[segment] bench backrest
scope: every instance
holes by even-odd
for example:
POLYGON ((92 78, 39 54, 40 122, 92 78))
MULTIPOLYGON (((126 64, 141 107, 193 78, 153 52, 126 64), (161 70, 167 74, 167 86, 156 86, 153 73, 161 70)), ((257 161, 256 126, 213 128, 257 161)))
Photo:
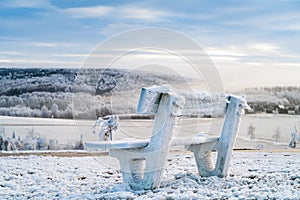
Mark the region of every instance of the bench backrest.
POLYGON ((181 113, 180 111, 184 104, 184 99, 173 92, 166 86, 153 86, 148 88, 142 88, 142 89, 138 106, 137 111, 138 114, 155 114, 154 125, 151 138, 149 144, 146 148, 149 151, 155 151, 159 150, 163 148, 168 148, 171 142, 175 131, 177 118, 181 113))
POLYGON ((216 165, 217 174, 221 176, 226 176, 230 162, 229 161, 231 157, 233 148, 238 130, 243 109, 246 109, 251 110, 251 109, 247 104, 246 100, 242 97, 238 97, 232 95, 228 97, 228 103, 225 115, 225 117, 220 137, 218 143, 217 147, 218 155, 216 165))

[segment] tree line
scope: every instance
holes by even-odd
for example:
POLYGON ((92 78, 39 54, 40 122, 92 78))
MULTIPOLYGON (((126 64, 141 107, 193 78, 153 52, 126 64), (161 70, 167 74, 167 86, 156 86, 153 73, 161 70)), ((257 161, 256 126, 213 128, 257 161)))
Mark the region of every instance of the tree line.
POLYGON ((127 93, 138 90, 143 86, 158 85, 175 82, 182 81, 183 78, 176 76, 160 75, 142 72, 114 69, 58 69, 28 68, 24 69, 12 68, 0 68, 0 115, 8 116, 31 117, 56 118, 73 118, 73 106, 72 99, 75 97, 81 99, 81 108, 76 107, 78 112, 75 117, 94 119, 99 116, 102 116, 116 112, 122 114, 135 110, 135 104, 128 109, 128 105, 123 102, 114 102, 114 108, 110 105, 109 96, 117 95, 124 94, 125 101, 132 100, 135 102, 138 96, 130 97, 127 93), (97 99, 97 105, 90 100, 97 99))

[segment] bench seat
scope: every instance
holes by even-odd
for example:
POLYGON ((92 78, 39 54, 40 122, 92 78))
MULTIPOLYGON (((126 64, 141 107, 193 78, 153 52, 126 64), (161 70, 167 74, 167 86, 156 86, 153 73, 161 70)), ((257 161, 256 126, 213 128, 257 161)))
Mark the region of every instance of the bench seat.
POLYGON ((130 139, 117 140, 113 141, 100 141, 90 142, 86 142, 85 145, 87 149, 118 149, 137 148, 142 148, 146 147, 149 143, 149 140, 139 140, 130 138, 130 139))
MULTIPOLYGON (((100 141, 86 142, 85 145, 87 149, 118 149, 137 148, 142 148, 146 147, 149 143, 150 140, 144 139, 146 140, 142 140, 130 138, 124 138, 123 140, 107 141, 100 141)), ((172 141, 171 146, 190 145, 196 144, 211 143, 215 143, 218 141, 219 137, 213 136, 209 136, 205 137, 195 137, 191 138, 183 137, 177 137, 172 141)))

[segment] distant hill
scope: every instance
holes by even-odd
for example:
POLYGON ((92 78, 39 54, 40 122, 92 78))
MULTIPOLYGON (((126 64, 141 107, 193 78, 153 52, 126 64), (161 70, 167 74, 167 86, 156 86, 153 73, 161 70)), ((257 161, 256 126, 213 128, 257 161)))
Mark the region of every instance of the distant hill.
MULTIPOLYGON (((26 69, 8 68, 0 68, 0 115, 9 116, 56 118, 69 118, 94 119, 98 116, 103 116, 109 114, 128 114, 135 113, 139 94, 140 88, 154 85, 171 84, 179 86, 190 80, 179 76, 154 74, 138 71, 133 71, 114 69, 60 69, 30 68, 26 69)), ((275 112, 300 114, 300 87, 272 87, 268 88, 249 88, 239 93, 246 96, 248 102, 255 112, 275 112)), ((183 90, 179 91, 186 99, 186 103, 182 112, 184 115, 197 116, 219 116, 222 111, 222 106, 211 103, 224 99, 226 94, 211 94, 199 91, 194 94, 190 94, 189 91, 183 90)))
MULTIPOLYGON (((98 115, 105 115, 114 112, 101 96, 106 95, 125 95, 126 91, 130 91, 138 89, 142 87, 154 85, 168 84, 183 81, 183 77, 168 75, 162 75, 143 72, 112 69, 62 69, 28 68, 24 69, 14 68, 0 68, 0 115, 12 116, 35 117, 49 117, 72 118, 72 96, 82 98, 82 103, 90 103, 89 105, 83 106, 86 109, 95 110, 95 105, 91 105, 91 99, 95 99, 99 100, 99 107, 96 114, 88 110, 81 110, 88 114, 82 117, 94 118, 98 115)), ((135 94, 135 97, 126 97, 129 99, 136 99, 138 94, 135 94)), ((132 104, 132 108, 125 112, 131 112, 135 109, 132 104)), ((123 107, 119 107, 119 112, 122 112, 123 107)), ((124 103, 118 103, 125 107, 124 103)))
POLYGON ((25 93, 40 92, 63 92, 70 91, 75 78, 76 70, 62 69, 10 69, 2 68, 0 71, 0 85, 1 89, 0 91, 0 95, 13 96, 18 96, 25 93))
POLYGON ((0 95, 13 96, 18 96, 26 93, 39 92, 48 92, 52 93, 61 92, 81 92, 88 89, 88 92, 98 95, 115 92, 116 91, 123 91, 130 90, 141 85, 164 84, 170 82, 180 81, 181 77, 154 74, 112 69, 86 69, 82 70, 76 69, 60 69, 28 68, 24 69, 8 68, 0 68, 0 95))

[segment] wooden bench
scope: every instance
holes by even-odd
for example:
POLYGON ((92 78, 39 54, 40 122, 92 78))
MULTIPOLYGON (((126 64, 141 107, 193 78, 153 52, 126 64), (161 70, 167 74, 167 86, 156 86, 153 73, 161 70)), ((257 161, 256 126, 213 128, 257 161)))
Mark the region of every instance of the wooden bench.
POLYGON ((153 131, 150 140, 131 140, 111 141, 89 142, 85 143, 87 148, 98 148, 102 149, 104 148, 109 149, 109 155, 118 159, 119 161, 124 183, 128 184, 133 190, 151 189, 159 187, 167 155, 172 141, 176 126, 177 117, 181 115, 180 110, 184 103, 184 99, 177 95, 165 86, 153 86, 151 87, 142 89, 138 106, 137 113, 142 114, 155 114, 153 131))
POLYGON ((222 131, 220 137, 195 137, 191 140, 184 138, 177 138, 173 141, 173 136, 175 131, 177 118, 180 114, 180 110, 183 106, 184 102, 183 98, 177 95, 165 86, 154 86, 142 89, 137 112, 141 114, 155 114, 155 119, 152 135, 150 140, 128 140, 112 141, 88 142, 85 144, 87 148, 104 148, 109 149, 110 156, 115 157, 119 160, 124 182, 128 184, 133 190, 150 189, 159 187, 167 154, 171 145, 184 145, 186 149, 192 151, 194 154, 200 176, 218 176, 222 177, 227 175, 229 165, 233 147, 235 140, 243 108, 248 108, 245 98, 233 96, 228 97, 227 107, 222 131), (212 152, 215 148, 218 154, 215 164, 212 160, 212 152))
POLYGON ((228 102, 227 103, 224 122, 221 132, 220 137, 206 136, 197 136, 190 140, 186 138, 177 138, 173 141, 172 145, 184 145, 186 150, 193 151, 198 170, 200 176, 216 176, 223 177, 227 175, 228 171, 233 148, 238 130, 243 109, 251 110, 246 101, 243 97, 241 97, 230 95, 232 96, 227 97, 228 102), (217 158, 214 163, 212 159, 212 154, 213 150, 217 151, 217 158))

